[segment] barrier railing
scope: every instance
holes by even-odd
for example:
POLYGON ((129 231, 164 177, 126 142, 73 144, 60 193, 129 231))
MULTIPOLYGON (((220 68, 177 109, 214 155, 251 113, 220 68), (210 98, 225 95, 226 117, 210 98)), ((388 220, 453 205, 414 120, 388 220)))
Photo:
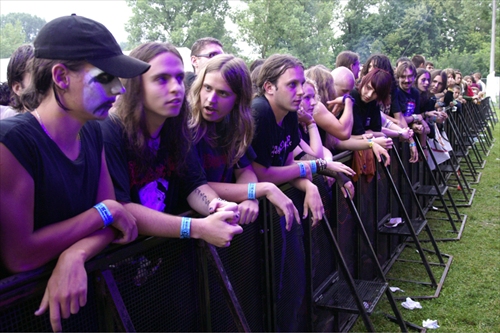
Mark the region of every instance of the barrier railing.
MULTIPOLYGON (((244 232, 234 238, 229 248, 214 248, 201 241, 143 237, 126 246, 113 246, 86 264, 89 277, 88 302, 78 313, 63 321, 63 330, 68 331, 301 331, 307 330, 324 331, 329 329, 329 314, 311 306, 311 294, 338 266, 331 250, 330 241, 321 228, 312 228, 310 253, 304 250, 302 225, 295 223, 290 233, 285 230, 283 220, 268 201, 260 199, 260 215, 253 224, 244 226, 244 232)), ((14 275, 0 281, 0 331, 50 331, 50 322, 47 314, 37 318, 33 315, 42 297, 52 266, 48 265, 35 271, 14 275)), ((383 172, 377 172, 370 183, 363 174, 357 183, 355 201, 365 228, 381 265, 386 269, 399 245, 406 239, 402 236, 379 234, 378 229, 381 219, 388 214, 398 215, 399 209, 391 197, 387 180, 383 172)), ((338 192, 336 185, 329 189, 319 175, 314 180, 319 187, 326 212, 350 272, 355 278, 374 279, 374 263, 368 259, 366 246, 359 241, 359 235, 347 202, 338 192)), ((409 212, 414 215, 408 186, 401 182, 397 164, 392 163, 390 170, 409 212)), ((302 215, 303 193, 289 186, 282 186, 283 191, 293 200, 302 215)), ((401 151, 405 166, 413 181, 419 177, 419 164, 409 165, 407 147, 401 151)), ((336 160, 350 165, 352 154, 348 152, 336 156, 336 160)), ((348 316, 339 315, 340 320, 347 320, 348 316)))

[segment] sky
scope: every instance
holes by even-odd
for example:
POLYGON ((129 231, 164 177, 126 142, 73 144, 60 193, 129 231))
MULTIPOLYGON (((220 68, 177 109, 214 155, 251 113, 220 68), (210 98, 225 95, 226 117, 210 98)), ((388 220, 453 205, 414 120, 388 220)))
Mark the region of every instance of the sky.
POLYGON ((119 43, 126 42, 128 33, 125 30, 125 24, 132 15, 132 9, 126 5, 125 0, 88 0, 84 1, 80 0, 39 1, 17 0, 0 0, 0 14, 5 15, 12 12, 27 13, 42 18, 47 22, 58 17, 69 15, 73 13, 92 19, 101 23, 109 29, 119 43))

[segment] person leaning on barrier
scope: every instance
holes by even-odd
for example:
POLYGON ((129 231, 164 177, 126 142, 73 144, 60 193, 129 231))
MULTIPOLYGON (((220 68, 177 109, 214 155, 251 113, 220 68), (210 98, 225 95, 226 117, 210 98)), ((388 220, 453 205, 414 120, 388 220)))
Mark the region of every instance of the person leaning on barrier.
POLYGON ((151 67, 149 71, 140 76, 124 80, 124 85, 127 91, 116 103, 112 113, 101 125, 106 151, 106 157, 117 198, 137 220, 139 234, 163 237, 188 238, 199 238, 219 247, 228 246, 234 235, 242 232, 242 228, 236 224, 239 218, 236 203, 222 201, 217 194, 208 184, 195 153, 189 146, 189 136, 187 126, 187 119, 189 111, 184 88, 184 68, 181 56, 175 47, 168 43, 149 42, 141 45, 132 50, 129 56, 148 63, 151 67), (171 215, 183 212, 189 208, 184 203, 186 199, 190 206, 199 213, 209 217, 203 218, 190 218, 171 215))
POLYGON ((285 217, 287 230, 290 230, 294 219, 299 220, 299 215, 292 201, 275 185, 269 182, 259 182, 251 164, 255 154, 250 145, 254 134, 254 124, 251 112, 251 98, 252 92, 250 74, 244 61, 231 55, 220 55, 209 60, 199 73, 192 86, 189 97, 191 108, 191 115, 188 123, 199 158, 210 186, 224 199, 239 202, 240 224, 247 224, 255 221, 259 214, 259 204, 257 198, 265 196, 276 207, 278 214, 285 217))
POLYGON ((305 72, 306 77, 311 79, 316 82, 320 99, 315 106, 313 113, 314 120, 319 127, 323 143, 329 150, 333 148, 329 143, 329 135, 341 139, 349 139, 352 128, 352 101, 348 98, 342 97, 346 94, 348 94, 353 87, 355 82, 352 72, 347 67, 338 67, 330 73, 320 65, 316 65, 305 72), (324 135, 321 131, 325 131, 324 135))
POLYGON ((102 24, 83 17, 73 15, 58 18, 46 24, 39 32, 34 42, 34 57, 31 61, 30 70, 32 76, 30 84, 21 96, 23 103, 25 98, 38 103, 33 111, 0 121, 0 250, 2 263, 11 272, 21 272, 37 268, 58 257, 57 263, 48 282, 41 304, 35 315, 41 315, 50 308, 50 321, 54 331, 61 331, 60 317, 67 318, 86 304, 87 277, 83 263, 112 242, 124 244, 134 240, 138 234, 135 219, 121 204, 116 201, 105 158, 101 133, 98 124, 92 120, 105 119, 116 97, 125 91, 118 77, 134 77, 148 70, 148 64, 124 55, 111 33, 102 24))
POLYGON ((351 181, 346 175, 352 176, 356 173, 347 166, 339 162, 333 161, 333 156, 330 150, 323 146, 319 131, 313 116, 314 109, 317 103, 317 92, 316 83, 307 77, 303 87, 304 94, 297 113, 299 124, 299 134, 301 139, 299 145, 295 148, 293 153, 295 160, 309 160, 318 158, 326 160, 326 167, 322 172, 329 187, 332 186, 335 180, 339 180, 339 186, 344 196, 347 197, 347 191, 352 198, 354 195, 354 187, 351 181))
POLYGON ((312 183, 312 172, 309 163, 295 163, 293 159, 293 151, 300 141, 298 130, 298 121, 296 112, 299 107, 303 94, 302 84, 305 82, 303 65, 299 60, 289 55, 275 54, 267 59, 261 67, 257 83, 259 92, 252 102, 256 127, 255 135, 252 142, 252 146, 257 156, 252 163, 259 180, 272 182, 277 185, 289 182, 294 186, 305 193, 303 217, 307 218, 311 209, 313 226, 317 224, 323 217, 324 209, 317 186, 312 183))
MULTIPOLYGON (((401 127, 397 124, 397 120, 389 116, 391 105, 391 103, 379 103, 382 125, 382 134, 392 138, 399 138, 400 141, 407 141, 410 145, 410 155, 411 153, 410 161, 416 162, 418 155, 416 147, 413 144, 413 131, 408 127, 405 128, 401 127)), ((363 76, 366 75, 373 70, 377 68, 381 69, 389 73, 391 77, 394 77, 394 72, 392 66, 388 57, 382 54, 372 54, 367 60, 363 69, 363 76)), ((392 80, 393 82, 390 89, 390 98, 395 95, 397 87, 396 81, 392 80)))
POLYGON ((398 82, 398 86, 392 99, 391 110, 391 115, 398 121, 398 125, 403 128, 410 127, 417 136, 424 148, 426 145, 426 136, 430 133, 430 129, 424 118, 420 113, 420 95, 418 91, 413 85, 417 74, 415 66, 410 62, 404 60, 396 69, 396 78, 398 82))
MULTIPOLYGON (((392 148, 392 139, 387 138, 381 134, 382 126, 382 120, 379 104, 387 104, 390 99, 390 91, 392 83, 392 76, 387 71, 377 68, 373 68, 369 73, 364 76, 359 84, 351 93, 353 101, 353 114, 354 122, 350 138, 346 140, 336 140, 335 145, 335 149, 357 151, 371 149, 379 162, 382 162, 381 156, 385 156, 385 165, 390 164, 390 157, 387 150, 392 148)), ((359 174, 359 170, 354 170, 359 174)))

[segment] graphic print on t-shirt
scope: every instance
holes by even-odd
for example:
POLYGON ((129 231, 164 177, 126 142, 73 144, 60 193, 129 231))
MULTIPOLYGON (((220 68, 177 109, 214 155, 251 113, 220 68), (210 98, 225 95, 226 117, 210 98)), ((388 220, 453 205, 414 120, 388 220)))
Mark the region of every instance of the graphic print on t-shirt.
POLYGON ((411 100, 407 102, 406 111, 404 114, 404 116, 409 116, 413 115, 415 111, 416 105, 414 101, 411 100))
POLYGON ((281 141, 279 145, 274 145, 272 148, 271 154, 273 159, 274 159, 276 155, 279 155, 281 162, 281 166, 285 162, 286 156, 283 156, 282 153, 285 153, 288 147, 292 145, 291 135, 287 135, 286 140, 281 141))
POLYGON ((151 209, 162 212, 164 211, 166 204, 165 205, 166 194, 168 190, 168 181, 162 178, 158 178, 158 179, 149 183, 143 187, 139 191, 139 196, 141 204, 151 209))

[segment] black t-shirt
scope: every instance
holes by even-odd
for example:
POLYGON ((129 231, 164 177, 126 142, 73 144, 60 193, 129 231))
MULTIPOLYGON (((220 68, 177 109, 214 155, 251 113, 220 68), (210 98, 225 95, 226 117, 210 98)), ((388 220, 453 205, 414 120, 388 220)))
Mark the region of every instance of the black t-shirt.
POLYGON ((267 168, 271 166, 284 166, 289 153, 292 153, 295 148, 300 142, 298 124, 298 120, 296 112, 289 112, 284 118, 280 127, 277 123, 275 116, 271 107, 268 101, 264 96, 253 98, 252 107, 254 114, 256 130, 252 143, 252 147, 256 155, 255 162, 256 162, 267 168))
POLYGON ((416 88, 412 87, 411 88, 409 93, 402 90, 398 87, 395 91, 395 95, 391 96, 392 101, 391 108, 391 116, 394 116, 395 113, 402 112, 404 116, 410 116, 414 114, 420 114, 420 99, 419 92, 416 88))
POLYGON ((167 213, 175 214, 183 212, 188 208, 185 203, 187 196, 198 187, 207 183, 194 149, 190 150, 187 154, 187 170, 180 176, 175 170, 175 166, 168 158, 168 143, 161 142, 154 165, 151 165, 145 174, 141 175, 134 155, 128 147, 128 140, 118 119, 110 117, 101 123, 106 153, 106 159, 113 183, 117 200, 121 202, 132 202, 139 203, 149 208, 167 213))
POLYGON ((34 231, 45 226, 71 218, 91 208, 96 204, 101 166, 101 158, 103 146, 102 136, 98 124, 94 121, 87 121, 80 131, 81 148, 79 156, 74 161, 69 159, 56 144, 44 131, 35 117, 30 113, 23 113, 0 121, 0 142, 4 144, 33 179, 34 183, 34 231))
MULTIPOLYGON (((206 179, 210 182, 214 182, 231 183, 235 181, 234 174, 234 169, 245 168, 251 164, 255 157, 255 153, 251 147, 248 148, 246 154, 239 159, 235 165, 229 166, 227 161, 228 159, 227 155, 221 147, 221 143, 219 141, 217 147, 213 147, 206 141, 202 139, 196 146, 196 148, 200 162, 204 171, 206 179)), ((216 131, 221 137, 223 136, 230 135, 222 127, 227 125, 217 124, 216 131)))
POLYGON ((380 108, 377 103, 377 101, 373 101, 368 103, 363 102, 359 93, 357 89, 353 89, 351 92, 351 95, 355 100, 353 107, 353 122, 352 135, 360 135, 364 134, 366 130, 371 130, 375 132, 380 132, 382 127, 381 123, 381 119, 380 108))

